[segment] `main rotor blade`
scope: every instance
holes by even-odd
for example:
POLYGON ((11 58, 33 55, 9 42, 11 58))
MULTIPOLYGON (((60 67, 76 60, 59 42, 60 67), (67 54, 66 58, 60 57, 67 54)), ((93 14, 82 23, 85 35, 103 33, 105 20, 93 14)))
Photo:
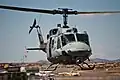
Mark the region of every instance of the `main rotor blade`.
POLYGON ((100 11, 96 12, 98 11, 94 11, 92 12, 77 12, 77 14, 89 14, 87 15, 92 14, 109 14, 116 13, 120 13, 120 11, 100 11))
POLYGON ((53 14, 62 14, 62 11, 56 10, 50 10, 38 9, 26 8, 18 7, 8 6, 0 5, 0 8, 5 9, 15 10, 19 11, 32 12, 42 13, 53 14))
POLYGON ((74 14, 107 14, 116 13, 120 13, 120 11, 98 11, 84 12, 70 11, 54 10, 51 10, 39 9, 26 8, 18 7, 10 6, 0 5, 0 8, 5 9, 15 10, 19 11, 32 12, 41 13, 54 14, 65 14, 65 13, 69 15, 74 14))

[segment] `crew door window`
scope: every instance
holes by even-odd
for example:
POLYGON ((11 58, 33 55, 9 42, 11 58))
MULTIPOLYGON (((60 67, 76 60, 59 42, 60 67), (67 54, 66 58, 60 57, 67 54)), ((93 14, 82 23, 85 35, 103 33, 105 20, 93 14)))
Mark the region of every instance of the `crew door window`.
POLYGON ((61 36, 62 46, 65 46, 67 43, 67 38, 66 40, 65 36, 61 35, 63 36, 61 36))
POLYGON ((58 36, 57 45, 57 49, 61 48, 60 39, 58 36))
POLYGON ((52 41, 52 49, 54 46, 54 38, 52 41))
POLYGON ((51 47, 52 37, 50 38, 49 47, 49 56, 51 57, 52 56, 51 51, 51 47))

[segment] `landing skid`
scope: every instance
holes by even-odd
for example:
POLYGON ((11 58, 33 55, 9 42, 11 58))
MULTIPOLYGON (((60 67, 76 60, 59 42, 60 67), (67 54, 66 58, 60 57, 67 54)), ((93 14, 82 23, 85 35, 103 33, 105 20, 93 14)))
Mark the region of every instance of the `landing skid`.
MULTIPOLYGON (((77 60, 75 65, 79 66, 81 70, 93 70, 95 68, 95 64, 91 66, 92 65, 88 65, 88 63, 84 62, 81 63, 78 61, 77 60), (82 66, 84 65, 81 66, 80 64, 86 64, 88 66, 86 67, 82 66)), ((53 65, 55 64, 53 63, 49 65, 45 71, 55 71, 59 65, 59 64, 56 65, 53 70, 49 70, 49 68, 53 65)), ((90 61, 90 59, 87 60, 90 61)))
POLYGON ((84 62, 82 63, 85 64, 89 67, 88 68, 80 65, 80 64, 77 63, 76 65, 80 67, 82 71, 83 70, 92 70, 96 67, 95 66, 94 64, 91 68, 90 64, 89 66, 88 63, 84 62))

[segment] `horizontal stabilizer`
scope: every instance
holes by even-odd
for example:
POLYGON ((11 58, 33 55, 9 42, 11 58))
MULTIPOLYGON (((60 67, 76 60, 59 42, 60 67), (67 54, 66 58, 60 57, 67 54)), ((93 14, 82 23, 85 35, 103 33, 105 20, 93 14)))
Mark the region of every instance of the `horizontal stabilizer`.
POLYGON ((44 50, 41 48, 26 48, 26 50, 44 50))

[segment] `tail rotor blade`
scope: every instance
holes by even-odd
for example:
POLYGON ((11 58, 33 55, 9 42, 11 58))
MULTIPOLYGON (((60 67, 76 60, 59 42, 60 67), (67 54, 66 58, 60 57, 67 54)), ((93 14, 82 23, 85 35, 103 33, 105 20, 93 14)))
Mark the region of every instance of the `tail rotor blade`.
POLYGON ((30 27, 29 34, 30 34, 33 28, 34 27, 30 27))
POLYGON ((35 18, 32 26, 30 26, 29 34, 30 34, 34 27, 35 29, 36 25, 36 20, 35 18))
POLYGON ((36 19, 35 18, 32 26, 33 27, 35 27, 36 23, 36 19))

